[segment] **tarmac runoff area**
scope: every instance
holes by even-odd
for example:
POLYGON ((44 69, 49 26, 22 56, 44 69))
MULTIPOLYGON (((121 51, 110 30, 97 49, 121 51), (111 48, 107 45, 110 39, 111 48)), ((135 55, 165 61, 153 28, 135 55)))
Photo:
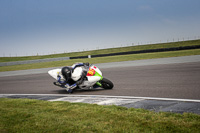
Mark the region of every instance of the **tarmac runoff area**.
MULTIPOLYGON (((114 105, 121 106, 129 108, 141 108, 157 112, 163 111, 165 112, 182 113, 186 112, 189 113, 193 113, 200 114, 200 100, 184 99, 176 99, 164 98, 144 97, 122 96, 117 96, 95 95, 79 95, 69 94, 71 95, 64 94, 66 95, 60 94, 0 94, 0 98, 23 98, 34 99, 52 101, 66 101, 74 103, 80 102, 85 103, 103 105, 114 105)), ((200 55, 196 55, 198 56, 194 56, 176 57, 172 58, 152 59, 148 60, 130 61, 123 62, 107 63, 97 64, 100 69, 103 68, 121 67, 140 66, 150 65, 165 64, 183 63, 192 62, 200 62, 200 55)), ((38 71, 34 70, 27 70, 8 72, 0 72, 0 77, 22 75, 26 75, 42 73, 46 73, 47 71, 53 69, 51 68, 45 68, 43 69, 38 69, 38 71)))

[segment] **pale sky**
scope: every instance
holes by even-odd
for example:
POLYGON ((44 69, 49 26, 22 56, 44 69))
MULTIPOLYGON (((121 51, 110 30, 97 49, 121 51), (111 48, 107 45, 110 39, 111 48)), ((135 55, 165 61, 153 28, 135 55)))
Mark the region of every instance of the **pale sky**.
POLYGON ((0 56, 27 56, 39 54, 39 55, 57 53, 97 49, 97 48, 104 49, 102 48, 125 46, 135 44, 140 44, 163 42, 172 41, 173 39, 178 40, 196 39, 200 39, 200 0, 0 0, 0 56))

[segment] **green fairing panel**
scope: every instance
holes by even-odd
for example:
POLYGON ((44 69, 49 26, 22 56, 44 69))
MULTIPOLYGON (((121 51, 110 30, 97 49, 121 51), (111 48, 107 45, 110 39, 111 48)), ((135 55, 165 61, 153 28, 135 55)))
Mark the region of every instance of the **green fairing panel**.
POLYGON ((104 77, 97 72, 94 72, 96 73, 92 76, 96 76, 101 77, 100 81, 101 80, 103 79, 103 78, 104 77))
MULTIPOLYGON (((96 74, 92 76, 96 76, 101 77, 100 81, 101 80, 103 79, 103 78, 104 77, 97 72, 94 73, 96 74)), ((96 82, 97 85, 101 87, 103 85, 99 82, 96 82)))

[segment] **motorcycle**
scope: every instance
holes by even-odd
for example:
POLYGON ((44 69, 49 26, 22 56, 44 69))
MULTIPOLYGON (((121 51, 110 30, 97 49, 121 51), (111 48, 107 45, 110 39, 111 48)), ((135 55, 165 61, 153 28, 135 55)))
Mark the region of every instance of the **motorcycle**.
MULTIPOLYGON (((102 75, 102 73, 99 68, 94 65, 89 65, 87 69, 87 74, 85 80, 80 85, 76 85, 75 81, 68 81, 66 85, 62 85, 57 82, 54 82, 54 85, 64 88, 68 91, 69 89, 73 90, 77 89, 86 90, 96 89, 96 88, 100 87, 104 89, 112 89, 114 86, 112 82, 106 78, 105 79, 102 75)), ((57 80, 57 77, 60 76, 61 80, 65 81, 61 73, 61 69, 52 69, 54 70, 49 70, 48 73, 50 76, 57 80)))

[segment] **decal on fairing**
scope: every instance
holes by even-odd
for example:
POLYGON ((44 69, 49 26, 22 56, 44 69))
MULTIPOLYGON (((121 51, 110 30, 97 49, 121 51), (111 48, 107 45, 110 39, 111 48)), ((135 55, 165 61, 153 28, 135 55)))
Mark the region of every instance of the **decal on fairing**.
POLYGON ((89 70, 87 74, 87 76, 91 76, 95 75, 95 70, 91 68, 89 68, 89 70))

